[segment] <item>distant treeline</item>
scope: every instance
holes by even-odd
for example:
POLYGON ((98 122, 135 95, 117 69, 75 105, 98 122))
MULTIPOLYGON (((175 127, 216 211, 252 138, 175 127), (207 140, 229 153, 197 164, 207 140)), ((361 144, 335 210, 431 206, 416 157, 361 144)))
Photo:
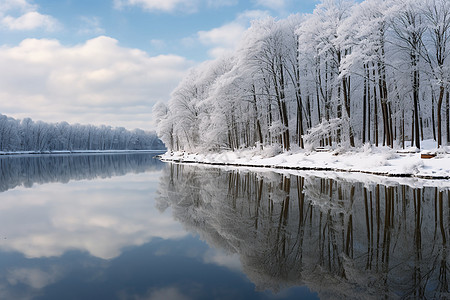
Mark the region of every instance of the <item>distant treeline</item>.
POLYGON ((47 151, 70 150, 135 150, 158 149, 165 149, 164 145, 158 138, 155 132, 148 132, 143 130, 137 129, 130 131, 122 127, 113 128, 105 125, 98 126, 77 124, 71 125, 66 122, 54 123, 47 123, 40 121, 35 122, 29 118, 19 120, 0 114, 0 151, 47 151))

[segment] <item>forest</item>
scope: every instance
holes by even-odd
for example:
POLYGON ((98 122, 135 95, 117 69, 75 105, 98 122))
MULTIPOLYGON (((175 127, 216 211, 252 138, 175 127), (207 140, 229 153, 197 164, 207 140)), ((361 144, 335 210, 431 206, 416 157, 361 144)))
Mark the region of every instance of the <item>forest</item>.
POLYGON ((130 131, 122 127, 114 128, 105 125, 99 126, 75 124, 71 125, 66 122, 62 122, 54 124, 47 123, 40 121, 34 121, 29 118, 19 120, 0 114, 0 151, 5 152, 32 151, 43 152, 41 151, 80 150, 136 150, 159 149, 165 149, 164 145, 157 137, 155 132, 148 132, 138 129, 130 131))
POLYGON ((322 0, 311 14, 290 16, 284 19, 267 18, 253 21, 235 51, 216 59, 207 61, 192 69, 173 92, 168 103, 159 103, 152 109, 158 125, 157 133, 169 149, 191 151, 218 151, 257 147, 278 146, 281 151, 319 146, 348 148, 360 147, 365 144, 395 148, 414 146, 420 149, 422 140, 434 139, 440 148, 450 143, 449 106, 450 0, 366 0, 360 3, 347 0, 322 0))

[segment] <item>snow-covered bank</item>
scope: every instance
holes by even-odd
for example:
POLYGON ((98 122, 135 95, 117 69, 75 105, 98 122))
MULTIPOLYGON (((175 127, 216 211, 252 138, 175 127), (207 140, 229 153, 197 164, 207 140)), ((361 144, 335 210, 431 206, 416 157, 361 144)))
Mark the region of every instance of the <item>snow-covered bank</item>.
POLYGON ((433 148, 434 143, 428 141, 422 152, 417 152, 413 147, 404 150, 367 146, 357 149, 342 151, 338 150, 322 151, 316 151, 296 150, 273 155, 268 149, 262 151, 258 149, 231 151, 224 151, 219 153, 195 154, 183 152, 167 152, 161 156, 161 160, 188 163, 199 163, 213 165, 238 166, 295 170, 307 170, 362 173, 393 177, 408 177, 424 179, 439 179, 446 180, 450 179, 450 148, 446 147, 438 149, 433 148), (432 153, 437 155, 430 159, 420 158, 423 153, 432 153))
POLYGON ((62 154, 66 155, 75 154, 112 154, 135 153, 159 153, 165 150, 74 150, 70 151, 68 150, 66 151, 0 151, 0 156, 7 155, 57 155, 62 154))

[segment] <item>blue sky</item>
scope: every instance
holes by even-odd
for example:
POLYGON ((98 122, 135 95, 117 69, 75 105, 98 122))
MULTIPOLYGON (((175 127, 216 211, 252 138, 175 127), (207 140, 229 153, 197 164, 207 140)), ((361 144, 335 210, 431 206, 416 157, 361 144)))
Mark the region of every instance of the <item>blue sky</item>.
POLYGON ((158 101, 168 101, 171 91, 189 68, 204 60, 211 59, 233 48, 252 19, 268 16, 283 18, 292 13, 307 13, 312 11, 318 1, 272 0, 106 0, 99 1, 83 0, 0 0, 0 64, 4 67, 0 71, 0 113, 20 119, 26 117, 49 122, 58 122, 102 124, 135 128, 152 129, 154 125, 151 119, 151 107, 158 101))

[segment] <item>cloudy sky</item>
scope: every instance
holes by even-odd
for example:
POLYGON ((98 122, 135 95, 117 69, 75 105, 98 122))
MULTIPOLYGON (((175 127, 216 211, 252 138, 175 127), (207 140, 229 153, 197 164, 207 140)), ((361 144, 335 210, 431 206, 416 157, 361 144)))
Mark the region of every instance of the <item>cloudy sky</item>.
POLYGON ((154 128, 151 116, 152 105, 158 101, 168 101, 171 91, 185 74, 186 70, 202 61, 213 58, 233 48, 244 30, 249 26, 252 19, 261 18, 269 15, 282 18, 292 13, 310 13, 316 4, 316 0, 91 0, 0 0, 0 113, 19 119, 27 117, 48 122, 66 121, 73 123, 120 126, 130 129, 139 128, 150 130, 154 128))

